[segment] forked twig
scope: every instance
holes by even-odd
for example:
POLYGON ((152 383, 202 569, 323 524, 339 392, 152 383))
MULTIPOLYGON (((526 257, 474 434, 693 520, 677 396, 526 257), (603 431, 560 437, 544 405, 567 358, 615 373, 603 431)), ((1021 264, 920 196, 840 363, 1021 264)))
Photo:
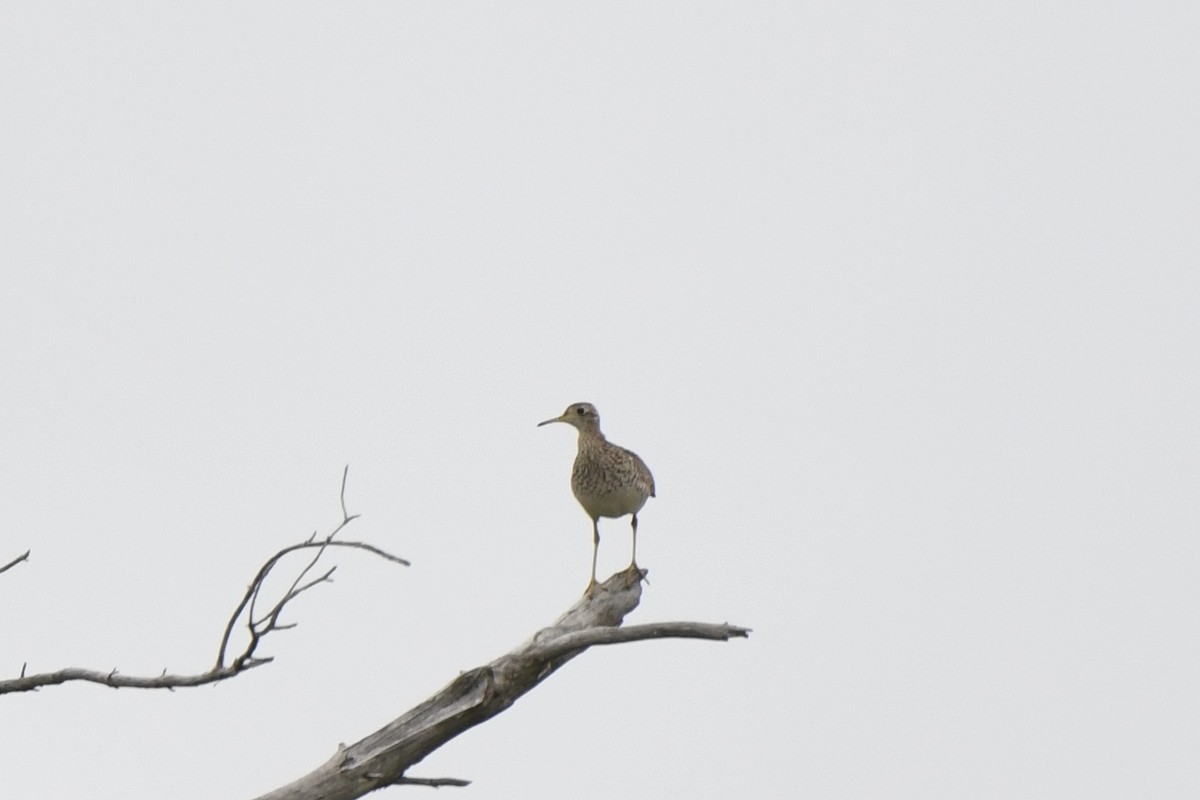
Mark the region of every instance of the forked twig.
MULTIPOLYGON (((344 470, 339 498, 343 519, 323 540, 317 541, 315 532, 307 541, 281 548, 262 565, 229 619, 220 642, 217 661, 208 671, 191 675, 162 674, 152 677, 124 676, 116 670, 104 671, 70 668, 27 676, 23 665, 19 678, 0 681, 0 693, 32 691, 44 686, 61 684, 70 681, 94 682, 116 688, 164 688, 170 690, 219 682, 271 661, 273 657, 256 655, 259 645, 270 632, 295 627, 278 622, 280 615, 290 601, 314 586, 330 581, 335 566, 330 567, 317 577, 304 581, 325 552, 332 547, 349 548, 362 550, 388 561, 408 566, 408 561, 365 542, 339 541, 333 538, 360 515, 346 514, 345 493, 348 467, 344 470), (315 549, 316 553, 290 584, 289 588, 261 619, 254 619, 254 604, 271 572, 287 555, 305 549, 315 549), (250 638, 243 650, 227 664, 226 658, 233 629, 245 612, 250 638)), ((29 551, 1 568, 2 572, 27 559, 29 551)))
POLYGON ((272 631, 285 628, 278 623, 279 616, 286 604, 304 591, 330 579, 333 567, 318 578, 302 586, 302 582, 329 547, 345 547, 365 550, 384 559, 407 566, 409 562, 367 543, 338 541, 334 538, 352 521, 360 515, 347 513, 345 503, 345 489, 348 472, 348 465, 344 471, 339 495, 343 519, 323 540, 317 541, 314 535, 304 542, 284 548, 263 564, 228 621, 219 647, 215 668, 225 667, 229 643, 235 626, 245 611, 249 641, 242 653, 231 662, 234 667, 253 659, 260 641, 272 631), (317 551, 292 582, 288 590, 262 618, 255 619, 255 606, 268 576, 286 555, 299 550, 313 548, 317 551))

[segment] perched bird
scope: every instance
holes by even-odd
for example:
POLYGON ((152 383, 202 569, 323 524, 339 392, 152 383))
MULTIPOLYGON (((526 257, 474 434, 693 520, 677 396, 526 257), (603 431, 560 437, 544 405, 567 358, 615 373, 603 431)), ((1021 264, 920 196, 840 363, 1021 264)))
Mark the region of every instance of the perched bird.
POLYGON ((654 477, 641 458, 631 451, 608 442, 600 429, 600 420, 596 408, 589 403, 574 403, 558 417, 540 422, 538 427, 560 421, 578 429, 578 453, 572 470, 571 485, 574 495, 593 522, 594 544, 590 588, 596 583, 596 564, 599 542, 598 521, 600 517, 618 518, 631 513, 633 541, 631 568, 636 568, 637 513, 655 493, 654 477))

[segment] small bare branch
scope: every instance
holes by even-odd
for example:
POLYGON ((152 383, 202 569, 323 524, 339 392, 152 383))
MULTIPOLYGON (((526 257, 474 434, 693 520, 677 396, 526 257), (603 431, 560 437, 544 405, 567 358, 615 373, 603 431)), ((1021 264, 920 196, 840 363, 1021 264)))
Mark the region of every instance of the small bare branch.
POLYGON ((472 781, 452 778, 428 778, 402 777, 393 782, 393 785, 416 785, 437 788, 444 786, 464 787, 469 786, 472 781))
POLYGON ((347 513, 345 501, 345 491, 348 475, 348 463, 344 468, 344 469, 340 492, 340 504, 343 515, 344 523, 350 521, 351 517, 347 513))
POLYGON ((232 663, 236 665, 241 660, 252 656, 262 639, 270 632, 289 628, 278 623, 279 616, 285 605, 305 590, 317 584, 330 581, 331 569, 320 578, 301 586, 302 582, 330 547, 349 547, 363 549, 388 560, 407 566, 409 562, 365 543, 335 541, 335 537, 352 521, 360 515, 347 513, 345 501, 345 492, 349 465, 344 468, 339 498, 343 519, 324 539, 318 541, 316 531, 306 541, 281 550, 264 564, 249 586, 245 595, 229 619, 221 641, 215 667, 224 667, 232 631, 244 612, 249 641, 242 655, 235 657, 232 663), (316 552, 292 582, 289 588, 265 616, 258 618, 255 612, 258 601, 268 576, 283 557, 292 552, 306 548, 315 548, 316 552))
POLYGON ((727 641, 733 638, 747 638, 752 629, 726 624, 716 624, 692 622, 664 622, 624 627, 596 627, 563 634, 535 647, 530 653, 541 659, 552 660, 570 652, 585 649, 589 646, 614 644, 663 638, 685 638, 727 641))
POLYGON ((323 575, 299 587, 294 585, 289 590, 264 617, 256 621, 252 621, 250 625, 255 628, 265 624, 277 630, 289 627, 278 623, 278 618, 285 604, 289 602, 303 592, 321 583, 332 582, 331 576, 336 569, 336 565, 330 567, 323 575))
POLYGON ((242 653, 234 658, 231 663, 235 667, 253 658, 262 639, 273 631, 288 629, 295 626, 280 624, 279 617, 286 605, 300 594, 318 584, 331 581, 331 575, 336 567, 331 567, 321 576, 306 583, 302 583, 330 547, 345 547, 365 550, 384 559, 407 566, 409 562, 367 543, 338 541, 334 538, 359 515, 348 515, 345 503, 345 492, 349 465, 344 468, 338 501, 344 518, 324 539, 318 540, 315 533, 302 543, 282 549, 264 563, 252 581, 245 594, 229 619, 221 640, 214 669, 225 668, 229 644, 234 628, 244 612, 248 641, 242 653), (254 611, 268 576, 286 555, 303 549, 315 549, 315 553, 293 580, 288 589, 263 617, 257 618, 254 611))
POLYGON ((0 573, 3 573, 20 563, 27 561, 32 551, 27 549, 24 553, 0 567, 0 573))
POLYGON ((75 668, 69 668, 47 673, 25 675, 23 670, 20 678, 0 681, 0 694, 35 690, 43 686, 56 685, 72 681, 92 682, 113 688, 168 689, 197 686, 222 681, 268 661, 251 660, 236 668, 213 669, 206 672, 192 675, 163 674, 155 677, 142 677, 121 675, 115 671, 105 672, 75 668))
MULTIPOLYGON (((337 547, 363 550, 391 562, 408 566, 409 562, 370 544, 362 542, 332 541, 328 538, 320 541, 307 541, 283 548, 263 564, 228 621, 220 645, 216 665, 217 669, 226 663, 226 656, 234 628, 241 617, 258 593, 267 577, 285 556, 293 552, 305 549, 317 548, 321 554, 330 547, 337 547)), ((261 631, 251 625, 249 629, 250 641, 242 655, 236 658, 248 658, 253 654, 262 638, 269 630, 261 631)))
MULTIPOLYGON (((228 622, 220 642, 217 662, 208 671, 191 675, 168 674, 165 669, 159 676, 143 677, 121 675, 115 668, 109 672, 72 668, 27 676, 27 665, 23 665, 18 679, 0 680, 0 694, 36 690, 40 687, 74 681, 92 682, 115 688, 158 688, 170 690, 219 682, 251 669, 272 662, 272 657, 257 655, 257 649, 265 637, 274 631, 290 629, 296 625, 280 623, 279 618, 286 606, 299 595, 319 584, 329 582, 336 566, 331 566, 318 577, 304 580, 324 553, 332 547, 361 550, 391 562, 407 566, 409 562, 368 543, 339 541, 333 538, 350 522, 358 516, 346 514, 345 497, 348 466, 344 471, 339 497, 343 518, 336 528, 322 540, 317 540, 315 532, 308 540, 279 550, 261 566, 228 622), (264 583, 275 567, 289 554, 303 549, 316 549, 316 554, 300 572, 280 599, 275 602, 263 618, 255 619, 253 605, 263 590, 264 583), (226 658, 233 629, 244 613, 250 637, 244 649, 227 664, 226 658)), ((1 572, 28 558, 28 552, 4 566, 1 572)))

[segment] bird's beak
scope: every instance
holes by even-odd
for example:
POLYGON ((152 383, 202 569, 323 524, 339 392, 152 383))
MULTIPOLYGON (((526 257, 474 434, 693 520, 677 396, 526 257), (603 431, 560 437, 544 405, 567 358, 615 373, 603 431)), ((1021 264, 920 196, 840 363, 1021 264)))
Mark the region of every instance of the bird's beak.
POLYGON ((558 417, 554 418, 543 421, 537 424, 537 428, 551 423, 564 421, 561 415, 558 417))

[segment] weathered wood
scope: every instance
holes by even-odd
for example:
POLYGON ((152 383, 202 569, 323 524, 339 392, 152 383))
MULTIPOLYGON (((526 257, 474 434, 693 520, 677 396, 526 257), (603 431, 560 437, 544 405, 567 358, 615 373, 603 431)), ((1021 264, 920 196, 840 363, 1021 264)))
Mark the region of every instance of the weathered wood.
POLYGON ((629 569, 594 587, 555 622, 509 652, 483 666, 464 672, 432 697, 353 745, 339 749, 332 759, 305 776, 256 800, 352 800, 376 789, 395 784, 466 785, 455 779, 408 778, 405 771, 460 734, 500 713, 574 657, 593 645, 672 637, 720 640, 747 636, 750 630, 736 626, 686 622, 672 622, 618 628, 625 616, 639 605, 644 571, 629 569))

